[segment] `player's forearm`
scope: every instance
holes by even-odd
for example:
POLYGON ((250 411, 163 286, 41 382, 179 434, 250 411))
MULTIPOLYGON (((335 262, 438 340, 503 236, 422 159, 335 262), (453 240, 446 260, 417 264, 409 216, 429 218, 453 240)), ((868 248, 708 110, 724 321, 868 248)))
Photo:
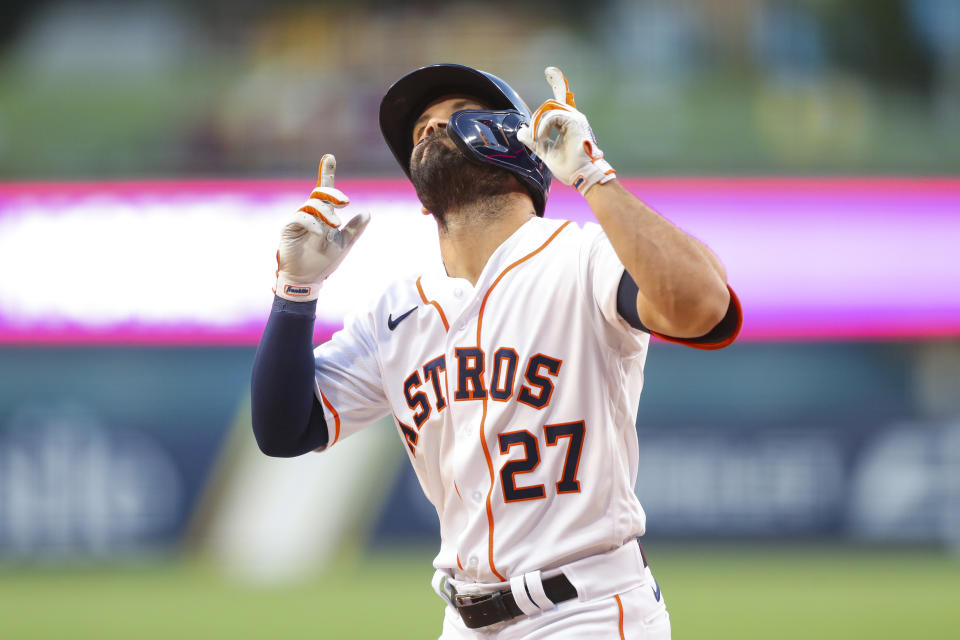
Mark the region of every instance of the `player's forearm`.
POLYGON ((312 342, 316 302, 291 302, 277 297, 256 353, 251 380, 251 407, 253 431, 259 446, 265 454, 278 457, 293 457, 327 445, 328 434, 319 405, 314 401, 314 364, 312 342))
POLYGON ((607 183, 594 185, 585 196, 618 256, 639 288, 638 311, 645 325, 657 332, 676 337, 698 337, 708 332, 723 318, 729 304, 725 270, 717 257, 706 247, 648 207, 621 185, 616 179, 607 183))

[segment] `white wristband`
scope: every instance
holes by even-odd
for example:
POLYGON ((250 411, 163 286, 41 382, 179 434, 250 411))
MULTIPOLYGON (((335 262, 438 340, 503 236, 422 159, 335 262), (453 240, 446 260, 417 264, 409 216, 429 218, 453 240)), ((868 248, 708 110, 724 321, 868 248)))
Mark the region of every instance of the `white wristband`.
POLYGON ((291 281, 284 272, 278 272, 274 293, 278 296, 285 299, 298 302, 317 300, 322 283, 304 284, 291 281))
POLYGON ((601 158, 584 165, 578 172, 571 184, 581 195, 585 195, 588 190, 596 184, 603 184, 617 177, 616 172, 606 160, 601 158))

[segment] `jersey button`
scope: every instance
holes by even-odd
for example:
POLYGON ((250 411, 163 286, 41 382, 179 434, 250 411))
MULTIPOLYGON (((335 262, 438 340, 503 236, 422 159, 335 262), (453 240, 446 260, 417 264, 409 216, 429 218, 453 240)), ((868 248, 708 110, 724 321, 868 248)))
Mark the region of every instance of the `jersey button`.
POLYGON ((453 292, 455 297, 460 299, 463 295, 463 289, 459 287, 456 287, 453 292))
POLYGON ((475 556, 471 556, 468 562, 469 566, 474 567, 478 566, 478 558, 475 556))
POLYGON ((482 501, 482 496, 481 492, 477 491, 474 491, 472 495, 473 500, 478 503, 482 501))

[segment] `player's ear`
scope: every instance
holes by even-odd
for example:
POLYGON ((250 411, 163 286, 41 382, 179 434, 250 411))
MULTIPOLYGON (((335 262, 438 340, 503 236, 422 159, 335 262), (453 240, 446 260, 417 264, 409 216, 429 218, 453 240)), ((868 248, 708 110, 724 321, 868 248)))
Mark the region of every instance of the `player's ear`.
POLYGON ((428 211, 425 207, 421 207, 421 211, 423 215, 432 215, 430 211, 428 211))

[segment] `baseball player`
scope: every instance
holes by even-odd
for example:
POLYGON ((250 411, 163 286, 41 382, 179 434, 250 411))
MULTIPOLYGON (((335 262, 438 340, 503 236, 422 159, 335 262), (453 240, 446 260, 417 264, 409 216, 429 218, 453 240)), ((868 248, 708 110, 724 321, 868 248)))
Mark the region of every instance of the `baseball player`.
POLYGON ((637 411, 650 335, 710 350, 733 342, 742 316, 719 260, 709 249, 668 222, 620 185, 558 68, 545 70, 554 95, 531 114, 516 92, 498 77, 463 65, 443 64, 416 69, 392 85, 381 102, 380 123, 385 140, 437 224, 442 263, 416 278, 392 283, 373 307, 353 317, 331 340, 313 350, 312 330, 321 284, 336 268, 369 222, 365 213, 344 223, 335 211, 350 202, 334 185, 335 158, 323 156, 317 188, 281 231, 274 306, 257 352, 252 379, 254 432, 264 454, 289 457, 329 448, 387 413, 393 416, 399 438, 442 527, 432 586, 447 603, 441 638, 670 638, 670 624, 663 597, 637 540, 645 531, 645 514, 634 492, 638 460, 637 411), (577 225, 543 216, 552 177, 578 190, 600 224, 577 225))

